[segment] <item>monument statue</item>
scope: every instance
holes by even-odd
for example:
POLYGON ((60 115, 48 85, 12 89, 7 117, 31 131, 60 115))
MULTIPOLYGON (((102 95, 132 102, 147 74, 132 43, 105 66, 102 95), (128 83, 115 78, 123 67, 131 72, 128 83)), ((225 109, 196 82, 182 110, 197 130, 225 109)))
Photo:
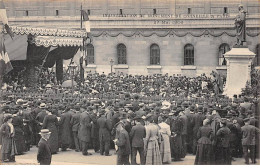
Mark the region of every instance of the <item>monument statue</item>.
POLYGON ((213 83, 214 91, 215 95, 219 95, 219 94, 223 93, 223 80, 221 76, 221 75, 214 71, 213 70, 211 74, 213 77, 213 83))
POLYGON ((246 42, 246 13, 243 8, 243 5, 239 5, 238 10, 239 10, 239 14, 237 15, 235 19, 236 35, 237 41, 236 45, 239 46, 243 46, 243 42, 246 42))

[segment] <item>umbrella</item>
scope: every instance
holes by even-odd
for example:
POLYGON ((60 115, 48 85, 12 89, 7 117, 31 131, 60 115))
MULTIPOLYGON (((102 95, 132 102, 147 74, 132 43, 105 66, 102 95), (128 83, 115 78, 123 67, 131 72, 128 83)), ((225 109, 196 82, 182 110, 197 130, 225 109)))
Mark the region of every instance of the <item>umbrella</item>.
MULTIPOLYGON (((62 87, 72 87, 72 81, 71 80, 67 80, 62 83, 62 87)), ((76 86, 78 84, 74 81, 73 80, 73 85, 76 86)))

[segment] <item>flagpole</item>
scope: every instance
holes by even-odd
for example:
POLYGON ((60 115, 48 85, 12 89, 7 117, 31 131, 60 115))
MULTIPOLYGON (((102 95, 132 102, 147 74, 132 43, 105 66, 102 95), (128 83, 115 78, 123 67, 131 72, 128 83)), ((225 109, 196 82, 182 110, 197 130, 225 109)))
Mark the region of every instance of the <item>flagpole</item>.
POLYGON ((80 9, 81 15, 81 25, 80 29, 82 29, 82 12, 83 8, 82 5, 82 1, 81 4, 81 11, 80 9))

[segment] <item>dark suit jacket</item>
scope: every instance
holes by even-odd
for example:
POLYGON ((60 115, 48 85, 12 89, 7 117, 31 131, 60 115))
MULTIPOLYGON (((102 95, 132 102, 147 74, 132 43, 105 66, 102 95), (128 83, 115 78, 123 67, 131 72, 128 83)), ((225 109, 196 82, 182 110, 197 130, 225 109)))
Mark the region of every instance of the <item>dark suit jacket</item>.
POLYGON ((129 137, 128 133, 124 128, 123 130, 119 132, 118 141, 117 140, 116 144, 118 147, 118 155, 129 155, 131 153, 131 149, 129 137))
POLYGON ((91 129, 92 125, 91 122, 92 120, 89 113, 88 112, 84 112, 80 114, 80 124, 78 134, 80 140, 86 142, 91 142, 91 129))
POLYGON ((98 126, 99 130, 99 140, 102 141, 110 141, 110 133, 112 128, 111 121, 108 119, 106 119, 105 115, 102 115, 97 121, 98 126))
POLYGON ((242 145, 256 145, 256 139, 257 133, 259 136, 260 130, 254 126, 250 125, 246 125, 241 128, 243 136, 242 134, 242 145))
POLYGON ((38 124, 41 123, 43 123, 43 121, 46 115, 47 115, 46 111, 42 111, 39 113, 38 114, 36 117, 36 119, 35 119, 38 124))
POLYGON ((77 114, 72 115, 70 122, 70 124, 72 127, 72 131, 73 131, 77 132, 79 128, 80 120, 80 113, 75 113, 77 114))
POLYGON ((38 162, 42 165, 50 165, 51 163, 51 157, 52 159, 51 151, 50 147, 47 141, 42 138, 41 139, 38 144, 38 151, 37 158, 38 162))
POLYGON ((134 126, 133 126, 132 130, 131 128, 130 136, 132 144, 132 147, 144 147, 143 137, 144 139, 146 136, 146 132, 145 128, 142 124, 138 124, 134 126))
POLYGON ((180 120, 181 120, 183 124, 182 135, 187 135, 188 123, 188 119, 186 115, 182 115, 181 117, 180 115, 180 120))
POLYGON ((59 121, 60 128, 59 126, 60 137, 62 144, 71 144, 72 140, 72 133, 71 128, 70 121, 72 117, 72 115, 70 113, 66 112, 61 115, 60 122, 59 121))
POLYGON ((203 125, 203 120, 206 118, 204 114, 200 113, 197 113, 195 114, 193 120, 194 118, 194 123, 193 132, 195 135, 196 137, 198 129, 203 125))

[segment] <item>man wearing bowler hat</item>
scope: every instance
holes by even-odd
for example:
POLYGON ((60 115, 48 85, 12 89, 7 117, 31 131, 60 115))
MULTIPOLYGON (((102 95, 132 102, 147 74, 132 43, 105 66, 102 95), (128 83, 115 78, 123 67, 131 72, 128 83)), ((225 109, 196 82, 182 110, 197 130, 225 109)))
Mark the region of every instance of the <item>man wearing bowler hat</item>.
POLYGON ((51 163, 52 156, 50 147, 47 141, 48 141, 49 138, 51 133, 48 129, 42 129, 40 133, 39 133, 41 136, 41 138, 38 144, 38 150, 37 159, 41 166, 42 165, 50 165, 51 163))

